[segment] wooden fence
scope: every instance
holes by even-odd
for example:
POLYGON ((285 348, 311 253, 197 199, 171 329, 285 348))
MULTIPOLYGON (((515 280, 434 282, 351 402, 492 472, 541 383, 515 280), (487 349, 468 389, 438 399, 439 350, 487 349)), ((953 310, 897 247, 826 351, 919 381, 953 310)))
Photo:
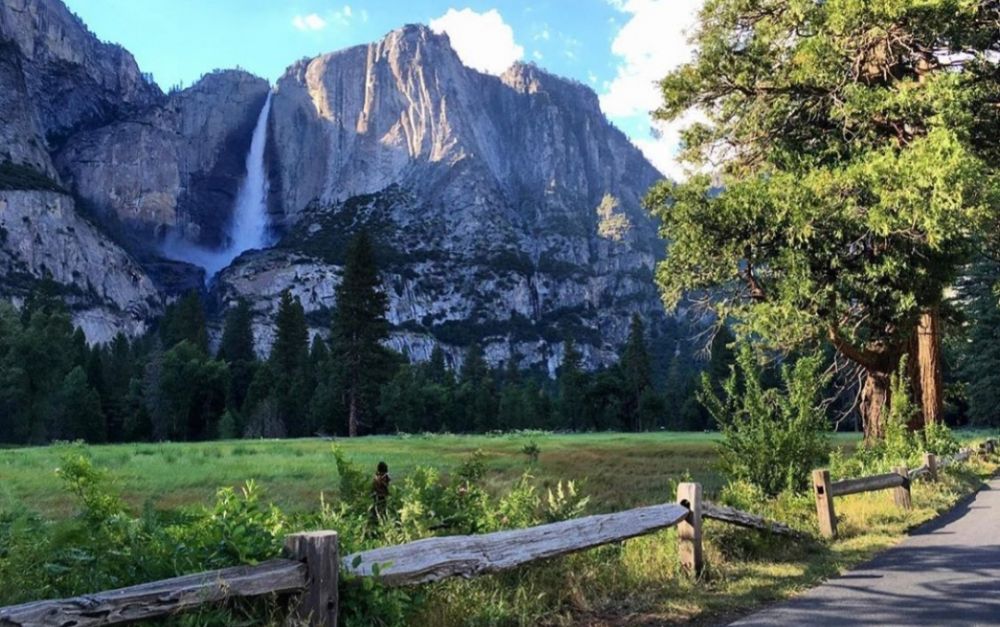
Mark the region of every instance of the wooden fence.
MULTIPOLYGON (((415 585, 457 576, 466 578, 511 569, 538 561, 632 538, 677 526, 678 552, 683 569, 695 577, 702 572, 702 520, 707 518, 790 537, 805 536, 787 525, 732 508, 703 501, 700 483, 680 483, 676 502, 575 519, 528 528, 479 535, 434 537, 396 546, 389 546, 340 557, 337 532, 322 531, 294 534, 286 538, 283 557, 252 566, 233 567, 60 600, 47 600, 0 608, 0 627, 89 626, 121 624, 171 615, 211 603, 264 595, 297 595, 296 617, 302 624, 336 627, 338 611, 338 583, 341 572, 355 577, 376 577, 386 586, 415 585)), ((973 451, 965 450, 941 461, 926 453, 922 467, 909 471, 904 466, 882 475, 831 482, 828 470, 815 470, 814 483, 821 535, 831 538, 837 533, 833 497, 875 490, 892 489, 897 505, 910 507, 909 484, 916 477, 926 475, 934 481, 940 468, 968 459, 973 451)), ((996 451, 996 441, 990 440, 979 448, 979 455, 989 455, 996 451)))
POLYGON ((610 514, 596 515, 528 528, 479 535, 434 537, 396 546, 384 547, 340 557, 336 531, 321 531, 291 535, 286 538, 284 557, 253 566, 243 566, 190 575, 67 599, 40 601, 0 608, 0 627, 72 626, 77 627, 120 624, 170 615, 206 604, 269 594, 297 594, 296 615, 303 624, 336 627, 338 607, 338 581, 340 573, 363 577, 377 576, 384 586, 401 586, 426 583, 454 576, 469 577, 515 568, 529 563, 627 539, 677 526, 680 562, 685 571, 696 577, 702 570, 702 519, 707 518, 787 536, 802 535, 788 526, 746 512, 702 501, 700 483, 681 483, 676 503, 649 506, 610 514))
MULTIPOLYGON (((837 536, 837 520, 834 504, 835 497, 859 493, 891 489, 894 502, 899 507, 907 510, 912 507, 910 488, 911 482, 918 477, 926 476, 930 481, 936 481, 939 469, 968 460, 972 453, 971 449, 962 449, 959 453, 938 460, 934 454, 928 453, 923 454, 923 464, 918 468, 911 470, 904 466, 898 466, 890 473, 831 482, 829 471, 825 469, 815 470, 813 474, 813 486, 820 532, 823 537, 832 538, 837 536)), ((991 439, 981 444, 977 451, 980 456, 988 456, 996 451, 996 441, 991 439)))

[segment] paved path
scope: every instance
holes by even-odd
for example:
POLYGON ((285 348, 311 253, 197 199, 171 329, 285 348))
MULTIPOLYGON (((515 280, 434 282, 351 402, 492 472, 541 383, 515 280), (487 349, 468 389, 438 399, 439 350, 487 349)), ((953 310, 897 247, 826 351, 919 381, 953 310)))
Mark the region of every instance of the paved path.
POLYGON ((973 625, 1000 625, 1000 480, 993 480, 971 500, 966 500, 949 513, 918 529, 898 546, 888 550, 861 567, 790 600, 736 622, 734 626, 790 625, 800 626, 865 625, 926 625, 930 626, 973 625))

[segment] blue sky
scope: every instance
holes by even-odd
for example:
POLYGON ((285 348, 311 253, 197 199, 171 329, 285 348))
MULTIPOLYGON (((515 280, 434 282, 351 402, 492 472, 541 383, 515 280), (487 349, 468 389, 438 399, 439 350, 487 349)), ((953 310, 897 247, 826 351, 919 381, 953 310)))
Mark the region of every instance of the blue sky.
POLYGON ((659 102, 653 81, 689 57, 685 35, 701 0, 536 0, 528 3, 511 0, 334 0, 63 0, 101 39, 121 44, 134 54, 143 71, 151 72, 164 90, 176 84, 189 85, 212 69, 241 67, 274 82, 294 60, 376 40, 401 24, 419 22, 447 32, 465 64, 498 74, 515 60, 532 61, 551 72, 587 83, 600 95, 603 111, 668 175, 682 175, 671 158, 675 150, 677 125, 663 126, 654 134, 648 113, 659 102))

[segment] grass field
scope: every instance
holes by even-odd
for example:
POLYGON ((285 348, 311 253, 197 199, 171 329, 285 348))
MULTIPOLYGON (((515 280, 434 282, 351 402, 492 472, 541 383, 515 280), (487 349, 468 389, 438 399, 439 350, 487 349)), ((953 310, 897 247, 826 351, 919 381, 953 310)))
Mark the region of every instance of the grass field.
MULTIPOLYGON (((854 495, 836 501, 841 533, 838 540, 793 542, 708 521, 705 532, 707 572, 698 582, 681 575, 677 562, 675 530, 669 530, 512 571, 466 581, 452 580, 419 588, 420 603, 406 621, 415 625, 656 625, 690 621, 713 625, 806 588, 859 563, 899 541, 907 529, 931 519, 980 486, 983 478, 997 471, 998 464, 979 462, 948 469, 937 483, 914 482, 912 511, 900 511, 886 492, 854 495)), ((334 497, 339 480, 331 447, 340 446, 348 458, 367 471, 385 459, 398 481, 419 466, 432 466, 449 473, 477 450, 483 450, 488 489, 502 495, 528 469, 540 485, 571 479, 591 498, 591 511, 615 510, 667 500, 673 483, 688 476, 704 485, 708 498, 714 498, 722 483, 715 466, 718 435, 701 433, 593 434, 572 435, 525 433, 493 436, 414 436, 372 437, 332 442, 317 439, 113 445, 88 447, 95 464, 105 468, 135 509, 146 503, 168 510, 212 503, 216 489, 254 479, 264 487, 268 498, 287 510, 303 512, 317 509, 321 492, 334 497), (532 441, 541 449, 537 463, 532 463, 522 449, 532 441)), ((77 502, 63 490, 55 473, 66 446, 0 450, 0 511, 21 504, 47 518, 65 518, 74 512, 77 502)), ((760 504, 761 513, 815 534, 815 508, 807 492, 760 504)), ((833 446, 852 450, 859 441, 855 434, 833 435, 833 446)), ((984 432, 959 432, 961 440, 983 439, 984 432)))
MULTIPOLYGON (((671 482, 689 475, 702 484, 709 495, 721 485, 715 466, 717 434, 661 432, 638 434, 553 434, 533 433, 486 436, 429 435, 425 436, 381 436, 331 442, 318 439, 105 445, 89 447, 96 465, 107 469, 129 503, 137 507, 149 501, 160 510, 210 502, 219 487, 242 485, 248 478, 258 481, 275 504, 294 512, 317 507, 320 493, 335 494, 338 479, 331 450, 335 443, 362 468, 374 470, 378 460, 385 460, 397 479, 419 466, 433 466, 447 472, 477 450, 483 450, 488 470, 487 481, 499 494, 528 469, 543 487, 561 480, 575 480, 580 490, 591 497, 594 511, 611 511, 665 500, 671 482), (537 464, 532 464, 521 448, 534 441, 541 451, 537 464)), ((73 503, 60 488, 55 472, 64 447, 49 447, 0 450, 0 499, 15 499, 46 516, 59 517, 70 514, 73 503)), ((834 435, 834 441, 841 446, 852 446, 858 441, 855 434, 834 435)))

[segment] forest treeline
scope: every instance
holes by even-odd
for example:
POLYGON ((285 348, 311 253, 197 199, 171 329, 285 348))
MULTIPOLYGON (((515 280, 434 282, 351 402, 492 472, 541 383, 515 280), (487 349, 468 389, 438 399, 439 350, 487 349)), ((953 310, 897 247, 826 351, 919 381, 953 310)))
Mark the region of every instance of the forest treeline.
POLYGON ((36 443, 79 439, 92 442, 310 436, 410 432, 479 432, 520 429, 593 430, 705 429, 710 419, 694 397, 699 375, 707 367, 717 381, 727 375, 732 358, 728 334, 715 340, 710 359, 700 364, 676 354, 664 359, 652 354, 644 322, 636 315, 616 365, 594 372, 585 371, 578 347, 567 337, 562 362, 553 380, 546 372, 519 370, 514 359, 492 368, 478 343, 467 347, 459 368, 452 368, 444 351, 437 347, 426 362, 414 362, 384 345, 390 330, 371 239, 362 233, 351 244, 328 336, 310 335, 302 303, 286 290, 273 317, 273 343, 267 358, 259 359, 252 328, 253 315, 249 304, 241 301, 227 311, 218 347, 210 347, 205 306, 198 292, 192 292, 170 305, 154 330, 132 340, 120 334, 107 344, 89 346, 54 290, 40 289, 19 309, 0 303, 0 443, 36 443))
MULTIPOLYGON (((296 297, 284 292, 273 320, 273 344, 267 359, 259 358, 252 329, 253 316, 248 302, 240 302, 227 311, 218 348, 211 349, 204 304, 196 291, 170 305, 154 330, 132 340, 120 334, 107 344, 89 346, 58 296, 42 288, 19 309, 0 303, 0 443, 35 443, 81 439, 89 442, 310 436, 410 432, 479 432, 521 429, 586 430, 700 430, 716 426, 697 398, 702 373, 719 385, 728 375, 733 362, 732 336, 723 329, 712 343, 709 357, 701 364, 678 353, 664 360, 653 353, 642 319, 632 318, 629 336, 614 366, 596 371, 584 370, 581 353, 569 337, 564 344, 564 357, 553 380, 548 373, 518 369, 515 359, 491 368, 478 344, 469 345, 458 369, 452 369, 444 351, 437 347, 426 362, 414 362, 387 347, 386 304, 370 239, 362 234, 351 245, 328 337, 310 336, 305 311, 296 297)), ((959 288, 966 320, 946 344, 950 423, 994 424, 1000 366, 1000 341, 995 331, 1000 312, 991 287, 999 275, 995 265, 982 263, 969 271, 959 288)))

